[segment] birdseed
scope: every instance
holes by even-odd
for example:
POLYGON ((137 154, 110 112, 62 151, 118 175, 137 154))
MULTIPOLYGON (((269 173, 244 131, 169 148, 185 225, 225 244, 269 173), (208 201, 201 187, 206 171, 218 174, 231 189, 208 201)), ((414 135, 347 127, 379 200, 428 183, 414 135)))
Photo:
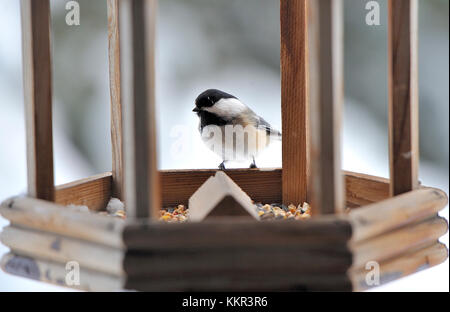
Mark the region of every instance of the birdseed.
MULTIPOLYGON (((261 220, 289 220, 287 219, 302 220, 309 219, 311 216, 311 210, 309 204, 305 202, 301 205, 296 206, 292 204, 288 206, 276 203, 268 204, 255 203, 255 208, 261 220)), ((188 221, 189 215, 189 209, 183 205, 179 205, 176 207, 170 207, 159 210, 159 220, 165 222, 171 223, 176 222, 180 223, 188 221)), ((105 212, 101 212, 101 214, 107 214, 114 217, 118 217, 124 219, 126 218, 126 212, 120 208, 119 210, 115 210, 111 213, 105 212)))

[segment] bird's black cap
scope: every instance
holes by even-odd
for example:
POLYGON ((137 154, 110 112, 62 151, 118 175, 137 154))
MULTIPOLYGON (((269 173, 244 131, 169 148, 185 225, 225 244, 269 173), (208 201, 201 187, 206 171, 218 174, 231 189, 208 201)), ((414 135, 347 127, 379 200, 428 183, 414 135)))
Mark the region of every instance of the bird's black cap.
POLYGON ((206 107, 211 107, 217 102, 222 99, 235 98, 236 100, 236 97, 232 95, 222 91, 215 89, 208 89, 200 94, 195 101, 196 106, 193 111, 198 112, 201 108, 206 107))

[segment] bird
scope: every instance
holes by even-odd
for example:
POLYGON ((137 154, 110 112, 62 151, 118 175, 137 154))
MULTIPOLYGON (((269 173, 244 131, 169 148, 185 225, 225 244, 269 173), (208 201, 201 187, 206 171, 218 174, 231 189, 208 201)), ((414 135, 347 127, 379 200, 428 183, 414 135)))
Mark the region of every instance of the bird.
POLYGON ((222 158, 222 162, 219 166, 219 170, 225 170, 225 164, 229 161, 235 161, 242 162, 251 160, 250 168, 257 168, 255 157, 270 144, 274 140, 281 140, 282 134, 236 97, 223 91, 216 89, 208 89, 200 94, 196 99, 193 111, 199 118, 199 122, 198 129, 204 143, 217 154, 222 158))

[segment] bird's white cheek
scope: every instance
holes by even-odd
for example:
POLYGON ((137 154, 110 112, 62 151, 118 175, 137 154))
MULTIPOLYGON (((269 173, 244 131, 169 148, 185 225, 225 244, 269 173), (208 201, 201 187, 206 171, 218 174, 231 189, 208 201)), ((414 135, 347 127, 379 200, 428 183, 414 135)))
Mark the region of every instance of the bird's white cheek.
POLYGON ((240 101, 236 99, 221 99, 221 100, 217 102, 211 107, 203 108, 207 111, 222 117, 230 117, 230 118, 239 116, 240 114, 246 110, 246 106, 240 101))

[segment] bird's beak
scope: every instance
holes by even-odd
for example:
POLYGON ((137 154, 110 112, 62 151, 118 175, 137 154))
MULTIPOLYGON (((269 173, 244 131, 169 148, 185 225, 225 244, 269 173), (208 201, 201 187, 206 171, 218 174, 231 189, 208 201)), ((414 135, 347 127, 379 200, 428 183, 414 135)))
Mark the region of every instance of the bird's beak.
POLYGON ((198 113, 196 112, 200 112, 200 109, 197 107, 196 107, 191 111, 198 113))

